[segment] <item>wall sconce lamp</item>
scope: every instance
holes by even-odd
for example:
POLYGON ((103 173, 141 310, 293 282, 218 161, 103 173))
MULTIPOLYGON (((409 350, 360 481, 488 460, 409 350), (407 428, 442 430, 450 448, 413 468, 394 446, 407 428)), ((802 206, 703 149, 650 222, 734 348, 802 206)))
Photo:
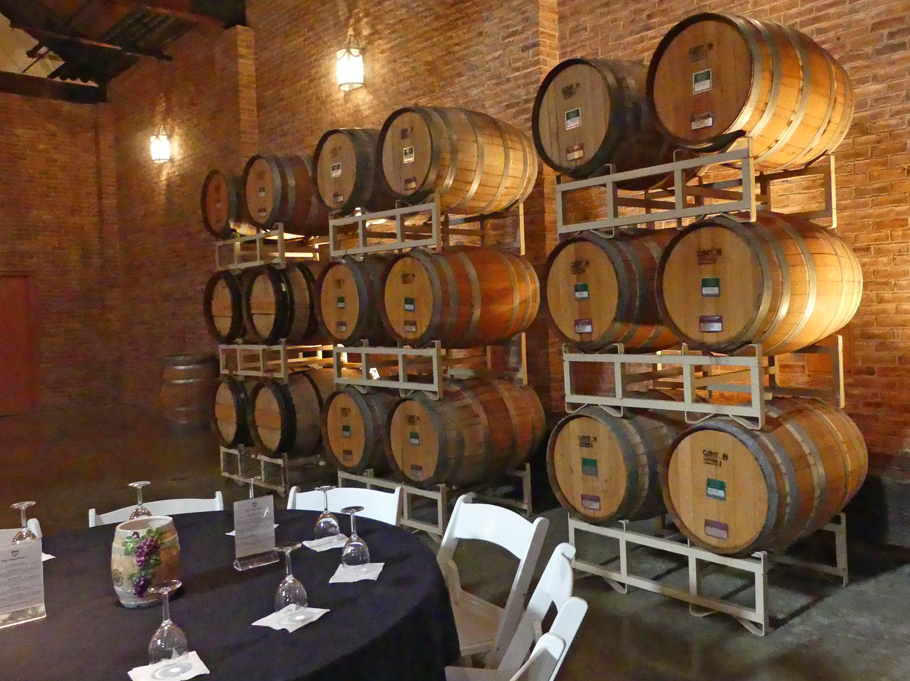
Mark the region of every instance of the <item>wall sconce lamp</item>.
POLYGON ((343 49, 337 50, 337 77, 339 88, 346 92, 362 87, 364 83, 363 49, 354 36, 350 35, 343 49))
POLYGON ((156 163, 164 163, 170 161, 171 157, 171 145, 164 126, 159 126, 154 134, 151 138, 150 143, 152 160, 156 163))

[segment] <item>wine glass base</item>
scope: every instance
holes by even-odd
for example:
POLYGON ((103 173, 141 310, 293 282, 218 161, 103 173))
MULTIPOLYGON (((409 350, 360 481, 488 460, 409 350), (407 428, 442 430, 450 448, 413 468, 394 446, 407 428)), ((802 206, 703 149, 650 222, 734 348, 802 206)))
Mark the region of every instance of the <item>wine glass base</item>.
POLYGON ((279 561, 278 553, 274 550, 260 554, 238 558, 234 561, 233 568, 238 571, 243 571, 275 563, 279 561))

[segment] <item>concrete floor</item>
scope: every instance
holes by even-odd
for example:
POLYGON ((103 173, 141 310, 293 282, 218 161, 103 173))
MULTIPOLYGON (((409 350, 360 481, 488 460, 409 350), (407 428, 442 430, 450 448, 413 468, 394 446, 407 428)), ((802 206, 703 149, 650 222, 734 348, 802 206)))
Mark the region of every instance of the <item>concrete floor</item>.
MULTIPOLYGON (((575 593, 588 601, 590 610, 559 677, 560 681, 599 679, 622 681, 702 680, 747 681, 877 681, 910 679, 910 619, 905 614, 910 598, 910 562, 903 553, 853 542, 851 546, 852 585, 844 589, 821 579, 779 571, 771 572, 770 598, 774 631, 764 638, 750 634, 728 615, 694 618, 683 603, 638 590, 620 595, 597 577, 578 580, 575 593)), ((47 534, 87 526, 87 509, 92 506, 102 512, 130 504, 135 498, 125 484, 135 479, 151 479, 147 500, 179 496, 208 496, 222 488, 227 503, 246 495, 245 490, 219 476, 217 448, 208 432, 185 433, 170 431, 157 415, 122 408, 82 412, 0 418, 0 448, 5 465, 0 487, 0 528, 17 525, 17 513, 5 508, 8 503, 31 498, 39 503, 33 511, 47 534)), ((479 561, 476 547, 468 546, 455 557, 463 566, 463 584, 500 600, 509 583, 514 562, 499 553, 479 561), (505 578, 490 581, 501 565, 505 578)), ((668 574, 671 581, 686 577, 684 568, 644 550, 635 554, 635 567, 644 575, 668 574)), ((567 538, 566 513, 559 508, 546 511, 551 526, 543 555, 548 557, 554 546, 567 538)), ((722 572, 711 576, 708 583, 719 592, 739 591, 736 597, 747 603, 752 593, 734 576, 722 572)))

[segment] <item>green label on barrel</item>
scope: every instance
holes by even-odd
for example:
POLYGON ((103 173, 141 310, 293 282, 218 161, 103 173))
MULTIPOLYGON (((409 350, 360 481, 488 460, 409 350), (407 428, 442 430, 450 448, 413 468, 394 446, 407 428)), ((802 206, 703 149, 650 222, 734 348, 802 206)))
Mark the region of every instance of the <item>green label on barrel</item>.
POLYGON ((707 480, 706 493, 709 498, 725 501, 726 499, 726 483, 723 481, 708 478, 707 480))
POLYGON ((701 291, 702 297, 720 297, 720 277, 706 277, 701 279, 701 291))
POLYGON ((416 306, 415 299, 410 297, 404 297, 404 310, 410 312, 415 311, 416 306))
POLYGON ((342 425, 342 434, 344 438, 350 438, 351 436, 351 426, 349 425, 342 425))
POLYGON ((409 434, 409 443, 412 445, 420 445, 420 440, 419 433, 412 430, 409 434))
POLYGON ((336 301, 337 307, 343 309, 346 305, 344 296, 338 296, 336 301))
POLYGON ((693 84, 693 94, 697 94, 708 91, 712 89, 712 71, 711 68, 696 72, 692 76, 693 84))
POLYGON ((574 286, 574 296, 576 300, 587 300, 590 298, 589 287, 588 283, 576 283, 574 286))
POLYGON ((582 475, 586 476, 597 477, 598 473, 598 465, 596 459, 588 458, 582 458, 581 461, 582 471, 582 475))

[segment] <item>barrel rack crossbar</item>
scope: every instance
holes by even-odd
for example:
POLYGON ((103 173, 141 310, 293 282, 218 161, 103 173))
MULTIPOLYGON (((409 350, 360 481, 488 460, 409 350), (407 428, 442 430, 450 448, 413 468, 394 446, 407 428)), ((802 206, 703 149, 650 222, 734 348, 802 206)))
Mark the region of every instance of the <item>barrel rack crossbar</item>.
POLYGON ((278 345, 232 344, 219 344, 219 362, 221 374, 264 378, 269 377, 287 381, 290 375, 296 370, 308 368, 330 368, 334 360, 329 352, 333 350, 333 346, 300 346, 288 345, 283 339, 278 345))
POLYGON ((824 204, 815 210, 797 212, 779 211, 808 219, 831 219, 831 229, 836 229, 835 173, 833 156, 828 155, 808 167, 771 173, 756 173, 750 154, 749 140, 745 138, 734 143, 727 151, 619 173, 612 173, 588 179, 558 183, 556 192, 557 232, 559 236, 590 230, 604 230, 605 236, 614 236, 619 228, 674 221, 677 228, 683 228, 683 222, 723 213, 748 212, 750 222, 754 221, 758 210, 775 210, 771 183, 812 176, 822 176, 824 204), (604 217, 575 223, 567 221, 565 209, 571 193, 593 188, 602 188, 604 217), (618 186, 620 182, 656 176, 661 177, 672 174, 674 179, 671 187, 640 191, 623 190, 618 186), (737 176, 732 179, 704 182, 701 177, 693 184, 686 184, 686 176, 725 170, 734 170, 737 176))
POLYGON ((841 512, 821 530, 833 532, 835 539, 836 565, 800 560, 792 556, 762 551, 745 558, 732 558, 715 554, 691 545, 678 534, 666 536, 629 531, 627 521, 619 521, 616 526, 600 526, 590 524, 569 516, 569 542, 577 547, 577 535, 583 533, 617 541, 619 554, 603 563, 595 563, 578 556, 572 561, 573 568, 585 576, 599 576, 618 592, 626 594, 630 586, 687 602, 692 615, 700 617, 720 612, 733 616, 751 633, 762 636, 770 632, 770 612, 768 602, 768 574, 774 563, 796 566, 819 573, 838 577, 844 587, 849 582, 846 536, 846 516, 841 512), (747 607, 726 598, 703 595, 701 587, 708 566, 721 566, 753 574, 754 581, 754 607, 747 607), (630 566, 632 553, 645 548, 681 556, 687 560, 688 590, 667 585, 666 579, 671 572, 663 572, 657 580, 634 574, 630 566))
POLYGON ((347 255, 362 255, 370 253, 391 252, 420 247, 438 249, 453 244, 453 239, 460 237, 473 237, 478 245, 487 245, 488 232, 484 229, 486 222, 507 217, 515 213, 518 219, 518 228, 513 240, 513 245, 522 256, 525 252, 524 219, 524 208, 522 203, 499 213, 467 216, 451 216, 442 210, 438 197, 432 196, 422 204, 375 212, 368 212, 346 217, 337 217, 329 221, 330 258, 335 258, 347 255), (342 241, 356 235, 357 246, 342 248, 342 241))
POLYGON ((217 270, 239 270, 251 267, 273 264, 285 269, 288 259, 306 259, 318 261, 320 242, 285 233, 283 223, 278 223, 275 229, 221 241, 215 243, 215 264, 217 270))
POLYGON ((821 343, 802 349, 799 354, 830 355, 830 387, 826 389, 782 386, 778 384, 779 366, 776 356, 764 358, 761 345, 750 345, 747 355, 721 356, 706 354, 691 354, 684 343, 680 354, 627 354, 620 343, 600 354, 573 353, 566 345, 563 349, 563 363, 566 411, 573 411, 588 405, 600 406, 613 415, 621 417, 627 408, 685 412, 686 423, 697 423, 712 416, 726 416, 752 429, 761 429, 764 425, 766 401, 776 396, 810 396, 829 400, 844 408, 844 397, 841 336, 836 336, 821 343), (604 377, 596 394, 576 392, 572 377, 574 366, 591 363, 612 364, 612 375, 604 377), (683 389, 682 401, 658 400, 635 396, 638 392, 651 389, 683 389), (720 399, 727 393, 747 394, 750 400, 735 404, 723 403, 720 399), (745 379, 742 383, 730 382, 745 379))
POLYGON ((301 458, 290 458, 286 455, 271 457, 260 453, 250 447, 227 448, 229 447, 220 446, 221 476, 242 483, 248 483, 252 481, 254 486, 273 491, 283 497, 287 495, 289 488, 292 483, 291 476, 294 471, 322 465, 321 458, 317 456, 301 458))
POLYGON ((360 475, 338 470, 338 486, 363 486, 369 489, 377 488, 393 490, 401 486, 402 509, 399 524, 413 530, 426 532, 440 542, 445 532, 449 518, 449 504, 464 494, 471 494, 479 501, 484 501, 517 509, 529 517, 532 513, 530 465, 525 463, 521 468, 505 472, 499 481, 493 485, 487 484, 469 488, 457 488, 441 484, 429 489, 420 488, 387 478, 376 477, 370 468, 360 475), (426 513, 420 513, 420 518, 415 515, 415 500, 418 504, 424 500, 428 500, 435 504, 435 520, 429 519, 426 513), (518 481, 514 485, 516 490, 520 484, 521 500, 509 495, 505 490, 508 485, 507 477, 518 481))

